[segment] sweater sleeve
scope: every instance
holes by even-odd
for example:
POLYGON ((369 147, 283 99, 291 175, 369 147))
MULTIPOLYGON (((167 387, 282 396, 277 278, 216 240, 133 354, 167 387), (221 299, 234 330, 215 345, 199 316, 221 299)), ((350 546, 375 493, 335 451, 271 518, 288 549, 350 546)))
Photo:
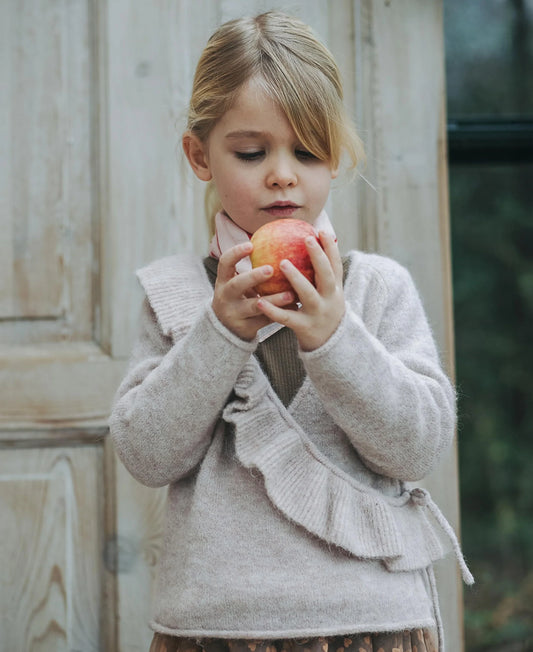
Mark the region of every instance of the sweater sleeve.
POLYGON ((211 441, 214 427, 231 392, 240 371, 256 346, 256 342, 246 342, 236 337, 219 322, 208 303, 184 336, 174 343, 171 338, 163 334, 148 300, 144 300, 141 314, 140 333, 132 354, 128 371, 117 392, 109 423, 111 435, 118 455, 133 476, 147 486, 162 486, 184 477, 201 461, 211 441))
POLYGON ((451 384, 441 367, 433 337, 417 291, 407 270, 390 260, 385 261, 379 271, 371 265, 356 266, 355 277, 360 274, 373 276, 364 307, 356 310, 351 304, 347 286, 347 310, 339 328, 323 346, 311 352, 301 352, 305 367, 327 411, 346 434, 367 466, 378 473, 406 481, 420 480, 428 474, 453 438, 455 423, 455 394, 451 384))

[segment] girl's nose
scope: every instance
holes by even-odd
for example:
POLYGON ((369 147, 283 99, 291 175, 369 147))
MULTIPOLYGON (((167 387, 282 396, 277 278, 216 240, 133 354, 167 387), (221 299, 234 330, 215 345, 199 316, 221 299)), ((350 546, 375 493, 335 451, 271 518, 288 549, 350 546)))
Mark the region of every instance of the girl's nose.
POLYGON ((296 185, 297 181, 297 176, 292 165, 291 165, 289 161, 279 158, 273 164, 267 176, 267 182, 270 187, 286 188, 296 185))

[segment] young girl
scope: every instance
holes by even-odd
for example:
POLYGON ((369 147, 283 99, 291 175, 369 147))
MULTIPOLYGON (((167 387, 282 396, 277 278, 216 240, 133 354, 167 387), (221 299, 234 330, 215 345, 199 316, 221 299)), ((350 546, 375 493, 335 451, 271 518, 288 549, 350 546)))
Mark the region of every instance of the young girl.
POLYGON ((453 543, 466 580, 471 581, 452 530, 425 491, 405 485, 426 476, 452 441, 455 420, 454 391, 442 369, 419 297, 408 272, 390 259, 355 251, 342 259, 324 206, 344 148, 355 165, 361 154, 360 143, 343 109, 340 74, 331 55, 304 23, 271 11, 260 16, 232 21, 219 28, 208 42, 197 67, 183 148, 196 176, 210 184, 218 206, 210 255, 204 259, 182 254, 157 261, 137 272, 145 293, 140 336, 112 412, 110 426, 117 453, 134 477, 150 487, 169 485, 167 522, 156 592, 152 651, 218 650, 350 652, 442 649, 442 634, 431 562, 444 555, 438 532, 443 528, 453 543), (322 247, 310 238, 307 244, 316 275, 316 288, 287 260, 281 266, 294 291, 259 298, 253 288, 273 273, 270 266, 250 268, 251 236, 265 222, 292 216, 315 225, 322 247))

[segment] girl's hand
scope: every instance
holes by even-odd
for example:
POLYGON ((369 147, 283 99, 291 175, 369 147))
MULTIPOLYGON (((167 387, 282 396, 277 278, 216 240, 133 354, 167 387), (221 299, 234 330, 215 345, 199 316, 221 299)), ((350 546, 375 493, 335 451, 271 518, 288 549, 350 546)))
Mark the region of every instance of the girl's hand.
POLYGON ((269 300, 273 297, 264 297, 257 302, 258 307, 269 320, 278 322, 292 329, 295 333, 302 351, 311 351, 323 345, 336 330, 341 321, 345 311, 345 302, 343 288, 343 266, 338 248, 332 235, 321 232, 319 237, 323 250, 313 238, 306 239, 306 244, 315 272, 316 289, 289 260, 282 261, 280 267, 293 287, 302 307, 298 310, 283 309, 269 300))
MULTIPOLYGON (((273 272, 272 267, 267 265, 256 268, 248 272, 236 274, 236 264, 251 253, 253 246, 250 242, 234 246, 223 254, 219 260, 217 278, 215 285, 212 307, 216 315, 222 324, 240 338, 249 341, 253 340, 259 329, 271 323, 270 317, 258 307, 258 296, 253 287, 270 277, 273 272)), ((295 297, 292 292, 284 292, 266 297, 264 303, 277 307, 294 303, 295 297)))

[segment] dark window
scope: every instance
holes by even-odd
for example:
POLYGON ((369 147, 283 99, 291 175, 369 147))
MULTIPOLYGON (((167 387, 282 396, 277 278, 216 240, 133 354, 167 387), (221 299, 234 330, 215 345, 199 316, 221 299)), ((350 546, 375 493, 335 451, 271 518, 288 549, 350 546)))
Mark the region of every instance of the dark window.
POLYGON ((457 383, 459 399, 459 444, 463 549, 478 583, 464 591, 466 652, 515 651, 533 650, 533 0, 484 0, 477 2, 444 0, 448 113, 448 137, 457 383))

